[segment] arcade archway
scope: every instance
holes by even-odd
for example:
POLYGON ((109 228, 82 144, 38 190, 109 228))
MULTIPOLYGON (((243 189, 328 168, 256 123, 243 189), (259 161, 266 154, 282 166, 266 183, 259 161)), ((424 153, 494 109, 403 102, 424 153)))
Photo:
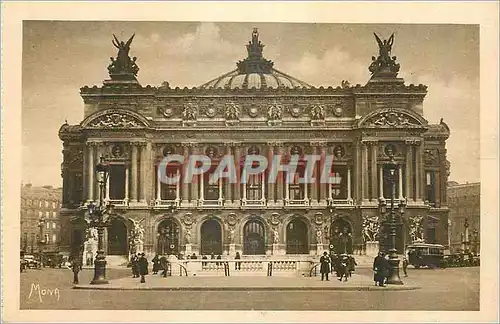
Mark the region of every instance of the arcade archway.
POLYGON ((217 220, 213 219, 209 219, 202 224, 201 229, 201 251, 200 251, 202 255, 208 255, 212 253, 216 255, 222 255, 222 229, 220 224, 217 220))
POLYGON ((174 220, 170 219, 165 219, 158 225, 157 240, 157 246, 156 253, 160 255, 169 254, 173 254, 178 255, 180 250, 179 243, 179 236, 180 238, 179 230, 179 226, 174 220))
POLYGON ((286 229, 286 254, 308 254, 308 229, 307 225, 303 220, 299 219, 293 219, 288 225, 286 229))
POLYGON ((349 254, 353 254, 353 248, 352 227, 349 221, 348 221, 342 217, 338 217, 331 223, 330 230, 330 247, 334 253, 338 254, 342 254, 344 253, 349 254))
POLYGON ((265 228, 262 222, 256 219, 252 219, 246 223, 244 227, 243 234, 244 240, 243 253, 247 255, 261 255, 265 254, 265 228))

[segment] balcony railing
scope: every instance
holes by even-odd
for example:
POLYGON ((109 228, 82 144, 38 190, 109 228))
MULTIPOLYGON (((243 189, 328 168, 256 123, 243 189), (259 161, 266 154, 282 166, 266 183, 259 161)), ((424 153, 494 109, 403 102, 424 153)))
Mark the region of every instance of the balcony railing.
POLYGON ((173 206, 178 207, 179 207, 180 203, 180 200, 178 199, 175 199, 171 200, 155 200, 155 205, 156 207, 160 207, 169 208, 173 206))
POLYGON ((251 199, 242 199, 241 202, 241 206, 249 207, 253 207, 266 206, 266 200, 264 199, 253 200, 251 199))
POLYGON ((309 199, 285 199, 285 206, 309 206, 310 204, 310 203, 309 199))

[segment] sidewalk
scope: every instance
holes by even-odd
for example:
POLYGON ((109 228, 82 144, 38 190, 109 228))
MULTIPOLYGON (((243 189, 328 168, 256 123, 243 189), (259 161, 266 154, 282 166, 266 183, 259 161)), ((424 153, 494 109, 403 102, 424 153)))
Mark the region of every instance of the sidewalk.
POLYGON ((126 277, 109 281, 109 284, 100 285, 80 284, 73 287, 75 289, 108 290, 155 290, 178 291, 288 291, 299 291, 303 290, 308 291, 323 290, 352 291, 414 290, 421 287, 406 285, 388 285, 384 287, 375 286, 372 278, 364 275, 359 275, 353 274, 349 280, 340 282, 336 277, 331 277, 329 281, 321 281, 319 277, 210 277, 179 277, 177 276, 164 278, 159 275, 150 275, 146 276, 146 283, 141 284, 139 278, 126 277))

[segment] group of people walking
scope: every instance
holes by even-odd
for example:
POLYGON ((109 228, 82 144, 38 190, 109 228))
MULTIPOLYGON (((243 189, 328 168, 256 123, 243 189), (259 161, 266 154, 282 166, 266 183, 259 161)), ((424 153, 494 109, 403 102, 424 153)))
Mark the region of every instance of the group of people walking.
MULTIPOLYGON (((384 252, 379 252, 375 258, 373 263, 374 279, 375 285, 382 286, 380 287, 385 287, 390 273, 390 265, 388 257, 386 256, 384 252)), ((402 268, 405 277, 408 277, 407 273, 408 261, 406 257, 403 257, 402 268)))
POLYGON ((148 273, 148 261, 146 257, 145 258, 145 253, 139 253, 137 254, 133 254, 131 258, 131 264, 132 268, 133 278, 138 278, 140 275, 140 281, 141 283, 145 283, 145 277, 148 273))
POLYGON ((345 254, 337 255, 334 254, 330 255, 325 251, 320 259, 320 266, 321 280, 329 281, 329 274, 335 272, 336 276, 339 281, 347 281, 349 276, 350 278, 355 270, 355 267, 357 264, 354 257, 350 255, 345 254))

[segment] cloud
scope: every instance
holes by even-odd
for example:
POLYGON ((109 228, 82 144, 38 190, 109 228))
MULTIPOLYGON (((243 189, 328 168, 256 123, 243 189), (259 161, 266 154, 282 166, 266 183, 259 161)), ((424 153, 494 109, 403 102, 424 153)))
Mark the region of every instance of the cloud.
POLYGON ((279 66, 283 66, 283 72, 288 73, 297 78, 309 83, 319 86, 333 86, 340 85, 342 80, 347 80, 352 84, 365 84, 369 78, 369 74, 365 62, 361 62, 356 60, 348 53, 336 47, 326 50, 322 56, 318 56, 307 51, 298 61, 290 62, 285 62, 279 66))

